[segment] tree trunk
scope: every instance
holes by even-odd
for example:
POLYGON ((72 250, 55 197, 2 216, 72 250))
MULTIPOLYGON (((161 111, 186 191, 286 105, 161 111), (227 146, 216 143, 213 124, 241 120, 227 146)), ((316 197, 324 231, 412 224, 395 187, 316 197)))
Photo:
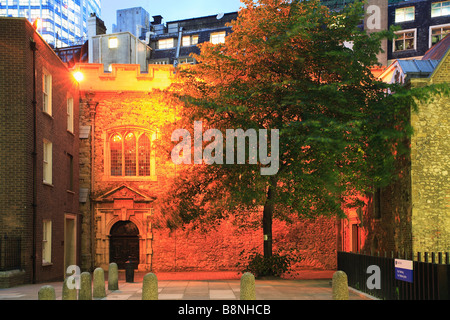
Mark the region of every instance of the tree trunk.
POLYGON ((272 256, 272 224, 274 208, 274 202, 276 183, 276 176, 271 176, 270 181, 269 188, 268 188, 266 201, 264 206, 263 215, 263 224, 264 244, 263 249, 264 247, 264 258, 268 258, 272 256))

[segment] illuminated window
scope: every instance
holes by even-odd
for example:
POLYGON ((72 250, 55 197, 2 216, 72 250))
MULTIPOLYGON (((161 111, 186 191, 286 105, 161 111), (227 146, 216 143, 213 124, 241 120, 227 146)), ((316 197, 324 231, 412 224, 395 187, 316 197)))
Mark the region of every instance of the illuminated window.
POLYGON ((225 43, 226 32, 224 31, 220 32, 211 33, 210 37, 210 41, 212 44, 216 44, 225 43))
POLYGON ((435 17, 444 16, 450 15, 450 1, 445 1, 441 2, 431 3, 431 17, 435 17))
POLYGON ((395 10, 395 23, 397 23, 409 21, 414 21, 415 19, 415 7, 413 6, 411 7, 399 8, 395 10))
POLYGON ((414 29, 410 30, 404 30, 399 32, 395 32, 398 37, 394 40, 393 48, 393 51, 396 52, 407 50, 415 50, 416 48, 416 31, 417 30, 414 29))
POLYGON ((122 139, 121 135, 117 134, 112 137, 111 136, 110 147, 110 151, 111 157, 110 155, 111 166, 110 164, 111 170, 111 176, 122 176, 122 139))
POLYGON ((182 39, 182 45, 183 47, 197 45, 198 43, 198 35, 194 35, 190 36, 184 36, 182 39))
POLYGON ((162 39, 158 41, 158 49, 169 49, 175 47, 174 42, 174 38, 171 38, 167 39, 162 39))
POLYGON ((136 176, 136 161, 137 163, 136 154, 136 138, 134 134, 132 133, 128 133, 125 137, 124 145, 125 159, 125 176, 136 176))
POLYGON ((110 173, 111 177, 149 177, 155 175, 155 171, 154 152, 152 152, 152 145, 151 141, 154 139, 154 135, 138 130, 125 130, 111 134, 109 141, 109 158, 110 168, 106 171, 110 173))
POLYGON ((150 140, 147 135, 142 135, 139 140, 139 176, 150 176, 151 172, 150 170, 151 164, 151 144, 150 140))
POLYGON ((46 140, 44 140, 43 147, 43 182, 48 184, 52 184, 52 143, 46 140))
POLYGON ((52 114, 52 76, 44 70, 43 79, 43 111, 50 115, 52 114))
POLYGON ((446 25, 434 26, 430 27, 430 47, 434 45, 444 38, 446 35, 450 33, 450 24, 448 24, 446 25))
POLYGON ((45 264, 50 264, 52 260, 51 258, 52 236, 52 221, 48 220, 44 220, 43 223, 43 230, 42 251, 42 263, 45 264))
POLYGON ((74 123, 73 104, 73 98, 69 98, 67 101, 67 130, 72 133, 73 133, 74 129, 74 123))
POLYGON ((109 48, 117 48, 118 46, 118 38, 114 37, 113 38, 109 38, 109 48))

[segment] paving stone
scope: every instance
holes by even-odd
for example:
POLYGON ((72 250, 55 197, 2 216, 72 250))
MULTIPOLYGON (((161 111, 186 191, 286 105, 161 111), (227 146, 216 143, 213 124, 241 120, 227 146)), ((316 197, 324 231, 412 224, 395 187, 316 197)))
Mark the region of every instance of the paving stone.
POLYGON ((210 298, 213 299, 236 299, 236 297, 232 290, 210 290, 210 298))
POLYGON ((159 294, 159 299, 162 300, 182 300, 184 295, 182 294, 176 293, 173 293, 169 294, 159 294))

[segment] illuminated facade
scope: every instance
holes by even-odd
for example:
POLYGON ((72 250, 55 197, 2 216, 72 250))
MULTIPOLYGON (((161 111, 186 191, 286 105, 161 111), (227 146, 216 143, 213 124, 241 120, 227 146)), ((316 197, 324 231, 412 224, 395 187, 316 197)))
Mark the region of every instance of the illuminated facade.
POLYGON ((46 41, 48 43, 55 48, 69 46, 79 44, 83 44, 87 38, 87 20, 90 15, 95 13, 99 17, 101 12, 101 0, 96 0, 9 0, 0 2, 0 16, 13 17, 25 17, 32 23, 39 18, 42 22, 38 31, 46 41))
MULTIPOLYGON (((172 65, 150 65, 147 73, 141 73, 139 65, 113 64, 110 72, 105 72, 103 64, 77 64, 74 70, 83 74, 84 78, 80 83, 80 213, 83 217, 81 243, 81 270, 91 270, 96 267, 108 269, 111 262, 117 263, 121 269, 130 258, 141 271, 163 272, 168 271, 206 271, 237 270, 236 264, 244 259, 241 251, 262 250, 263 230, 240 226, 231 219, 219 223, 202 232, 189 225, 182 229, 170 230, 165 223, 165 207, 162 200, 172 192, 171 187, 177 177, 177 167, 163 149, 157 147, 160 141, 163 145, 168 133, 163 131, 166 125, 171 124, 176 120, 172 101, 160 91, 170 85, 176 76, 172 65)), ((296 268, 334 269, 336 265, 336 218, 319 218, 315 220, 300 219, 287 227, 286 223, 275 219, 273 224, 274 250, 295 250, 303 259, 296 268)), ((249 213, 248 219, 261 220, 260 213, 249 213)))

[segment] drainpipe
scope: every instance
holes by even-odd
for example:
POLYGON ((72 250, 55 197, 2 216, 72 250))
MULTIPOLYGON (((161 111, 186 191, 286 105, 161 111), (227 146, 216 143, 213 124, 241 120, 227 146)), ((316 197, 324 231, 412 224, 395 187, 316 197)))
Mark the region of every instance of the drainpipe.
POLYGON ((36 237, 37 195, 37 117, 36 80, 36 53, 37 49, 36 42, 30 37, 30 48, 32 52, 33 58, 33 96, 32 100, 33 116, 33 149, 32 153, 33 163, 33 182, 32 223, 32 283, 35 284, 36 282, 36 237))
POLYGON ((179 64, 179 60, 181 45, 182 44, 183 28, 181 27, 180 26, 179 33, 177 47, 175 60, 174 61, 174 67, 177 68, 179 64))
POLYGON ((91 195, 90 199, 91 215, 91 266, 92 270, 95 266, 95 255, 96 257, 95 248, 95 242, 96 244, 95 235, 95 207, 92 196, 94 191, 95 181, 94 182, 95 172, 94 168, 95 166, 95 126, 97 107, 99 103, 94 101, 95 106, 91 106, 89 99, 88 104, 90 111, 92 121, 91 144, 91 189, 90 193, 91 195))

